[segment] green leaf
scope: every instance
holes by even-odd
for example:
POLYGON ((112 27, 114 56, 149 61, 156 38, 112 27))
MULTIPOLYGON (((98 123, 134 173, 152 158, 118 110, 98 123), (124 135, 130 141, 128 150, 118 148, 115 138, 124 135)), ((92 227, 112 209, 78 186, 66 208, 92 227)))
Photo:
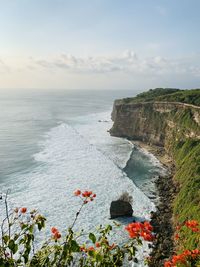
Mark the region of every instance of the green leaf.
POLYGON ((97 262, 101 262, 103 258, 99 253, 97 254, 96 255, 96 260, 97 262))
POLYGON ((6 245, 8 243, 9 237, 8 235, 4 235, 3 237, 3 241, 5 242, 6 245))
POLYGON ((11 239, 8 244, 9 249, 12 251, 14 248, 15 244, 14 240, 11 239))
POLYGON ((89 234, 89 238, 95 245, 96 241, 96 238, 94 234, 92 233, 89 234))
POLYGON ((90 256, 94 257, 95 253, 95 252, 91 250, 91 251, 88 252, 89 256, 90 256))
POLYGON ((71 243, 71 248, 72 252, 80 252, 80 248, 78 244, 75 240, 72 240, 71 243))
POLYGON ((18 245, 16 244, 15 244, 14 240, 11 239, 8 244, 9 249, 13 252, 14 255, 16 253, 18 249, 18 245))
POLYGON ((14 247, 13 254, 15 254, 18 250, 18 245, 16 243, 14 247))
POLYGON ((22 256, 23 256, 25 263, 29 262, 28 261, 29 255, 31 250, 31 246, 28 244, 26 244, 26 249, 22 256))
POLYGON ((135 247, 130 247, 129 249, 131 256, 135 256, 135 247))

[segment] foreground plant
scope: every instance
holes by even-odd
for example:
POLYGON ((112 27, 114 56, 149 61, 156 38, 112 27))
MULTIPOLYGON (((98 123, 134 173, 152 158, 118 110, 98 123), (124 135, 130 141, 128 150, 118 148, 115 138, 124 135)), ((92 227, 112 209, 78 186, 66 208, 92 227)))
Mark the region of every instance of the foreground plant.
POLYGON ((152 241, 154 237, 152 233, 153 229, 149 222, 135 223, 130 224, 124 229, 129 232, 130 239, 126 244, 120 245, 111 242, 109 237, 112 230, 112 225, 103 226, 99 226, 95 233, 85 233, 82 229, 81 233, 75 233, 74 228, 80 213, 86 205, 92 202, 97 196, 91 191, 86 191, 76 190, 74 193, 75 196, 80 198, 81 204, 79 209, 76 214, 72 225, 66 230, 65 234, 61 234, 58 228, 54 227, 51 228, 51 236, 46 240, 40 248, 35 243, 36 236, 45 226, 46 219, 36 210, 29 211, 26 207, 17 208, 12 211, 9 210, 7 198, 8 192, 2 199, 5 205, 5 217, 2 221, 1 226, 0 262, 0 267, 15 266, 42 266, 46 267, 55 266, 83 266, 105 267, 122 266, 125 260, 133 261, 137 261, 136 256, 137 245, 142 245, 143 240, 152 241))
POLYGON ((176 232, 174 238, 177 243, 177 245, 181 243, 184 244, 184 241, 185 237, 188 233, 189 230, 190 234, 195 240, 195 248, 193 249, 188 249, 183 245, 178 247, 179 252, 176 254, 172 256, 171 260, 169 260, 164 263, 164 267, 175 267, 173 266, 181 267, 185 266, 189 267, 193 267, 200 266, 199 262, 200 260, 200 227, 198 221, 194 220, 189 220, 181 224, 176 227, 176 232))

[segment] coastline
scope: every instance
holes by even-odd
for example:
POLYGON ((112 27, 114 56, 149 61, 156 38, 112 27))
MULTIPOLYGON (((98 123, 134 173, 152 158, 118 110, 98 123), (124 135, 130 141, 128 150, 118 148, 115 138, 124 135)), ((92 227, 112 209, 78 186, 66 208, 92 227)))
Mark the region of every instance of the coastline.
POLYGON ((132 140, 132 144, 133 144, 145 150, 154 155, 167 170, 168 172, 173 174, 174 170, 174 164, 172 159, 166 152, 163 147, 158 146, 154 145, 151 145, 141 141, 138 141, 132 140))
POLYGON ((173 220, 173 216, 172 203, 176 194, 177 194, 178 188, 174 183, 173 178, 175 171, 175 167, 172 159, 166 152, 163 147, 152 145, 139 141, 132 140, 132 143, 138 147, 145 150, 150 153, 154 155, 167 170, 167 175, 163 176, 159 176, 155 183, 157 191, 159 198, 159 204, 156 205, 156 211, 151 213, 151 224, 153 225, 155 233, 155 239, 151 247, 152 249, 149 259, 149 267, 159 267, 163 266, 165 260, 172 256, 174 249, 174 242, 173 235, 174 237, 173 220))

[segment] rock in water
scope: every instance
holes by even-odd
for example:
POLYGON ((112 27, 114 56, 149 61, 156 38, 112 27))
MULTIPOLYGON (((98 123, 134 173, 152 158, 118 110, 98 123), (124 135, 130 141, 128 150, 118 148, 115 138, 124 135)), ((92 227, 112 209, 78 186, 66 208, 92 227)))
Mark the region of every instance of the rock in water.
POLYGON ((117 201, 112 201, 111 204, 110 209, 110 213, 111 219, 115 219, 114 218, 126 216, 127 217, 131 217, 133 213, 133 210, 131 204, 129 202, 121 200, 115 200, 117 201))

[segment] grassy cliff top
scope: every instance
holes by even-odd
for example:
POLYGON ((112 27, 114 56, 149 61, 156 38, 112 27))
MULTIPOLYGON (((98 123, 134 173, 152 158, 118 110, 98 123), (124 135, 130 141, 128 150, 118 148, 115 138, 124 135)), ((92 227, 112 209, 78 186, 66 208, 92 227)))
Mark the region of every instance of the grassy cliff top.
POLYGON ((136 97, 122 99, 126 103, 130 103, 149 102, 157 101, 170 102, 179 102, 200 106, 200 89, 196 89, 184 90, 168 88, 157 88, 155 89, 150 89, 149 91, 138 94, 136 97))

